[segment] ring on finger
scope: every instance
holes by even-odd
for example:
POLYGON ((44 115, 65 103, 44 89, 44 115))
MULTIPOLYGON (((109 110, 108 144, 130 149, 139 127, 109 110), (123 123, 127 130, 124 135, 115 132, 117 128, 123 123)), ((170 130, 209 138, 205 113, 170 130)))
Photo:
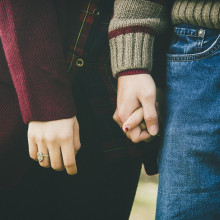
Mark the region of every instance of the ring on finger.
POLYGON ((44 154, 40 152, 37 153, 37 158, 39 162, 41 162, 45 159, 44 158, 49 157, 49 155, 44 154))

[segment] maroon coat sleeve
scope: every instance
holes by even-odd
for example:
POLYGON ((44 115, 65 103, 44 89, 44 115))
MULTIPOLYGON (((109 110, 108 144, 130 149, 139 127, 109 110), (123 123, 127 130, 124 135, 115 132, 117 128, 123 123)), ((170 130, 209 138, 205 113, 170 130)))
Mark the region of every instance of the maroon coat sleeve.
POLYGON ((71 86, 68 81, 65 74, 65 64, 61 40, 57 25, 56 14, 52 0, 0 0, 0 35, 6 58, 10 71, 14 86, 16 90, 23 119, 25 123, 32 121, 47 121, 73 117, 75 114, 75 109, 72 95, 71 86))

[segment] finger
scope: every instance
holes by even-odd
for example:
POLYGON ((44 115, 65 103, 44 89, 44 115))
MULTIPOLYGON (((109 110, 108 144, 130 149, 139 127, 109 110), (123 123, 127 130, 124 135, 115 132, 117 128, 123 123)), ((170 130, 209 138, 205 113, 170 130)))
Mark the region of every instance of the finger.
POLYGON ((132 130, 136 127, 142 122, 144 118, 143 109, 141 106, 140 108, 139 108, 132 113, 132 114, 123 125, 122 129, 123 129, 124 132, 126 132, 130 130, 132 130))
POLYGON ((78 121, 76 120, 74 124, 73 133, 73 143, 75 155, 76 155, 79 150, 80 150, 81 146, 80 138, 79 127, 78 121))
MULTIPOLYGON (((44 155, 49 155, 48 150, 46 146, 43 142, 38 142, 37 144, 38 148, 38 152, 42 153, 44 155)), ((49 156, 45 156, 41 162, 39 161, 40 166, 47 168, 51 167, 50 166, 50 161, 49 156)))
POLYGON ((139 126, 130 131, 126 133, 127 137, 134 143, 138 143, 142 141, 148 141, 151 137, 151 136, 145 129, 143 132, 139 126))
MULTIPOLYGON (((147 130, 145 123, 146 122, 142 122, 140 125, 140 127, 142 131, 144 130, 148 131, 147 130)), ((155 137, 155 136, 150 136, 152 137, 146 140, 145 141, 145 142, 149 142, 153 140, 155 137)), ((158 134, 156 136, 160 136, 158 132, 158 134)))
POLYGON ((77 168, 75 158, 74 146, 73 145, 70 141, 69 143, 66 143, 61 147, 63 159, 64 165, 68 174, 71 175, 77 174, 77 168))
MULTIPOLYGON (((142 122, 140 125, 140 127, 142 131, 145 130, 146 130, 147 133, 150 134, 147 132, 146 128, 147 130, 145 123, 146 122, 142 122)), ((153 139, 156 137, 152 136, 149 138, 144 140, 145 142, 149 142, 153 140, 153 139)))
POLYGON ((50 158, 51 167, 55 170, 57 171, 61 171, 64 170, 64 167, 62 158, 60 145, 56 144, 49 144, 48 146, 50 158))
POLYGON ((113 120, 121 127, 122 127, 122 123, 120 118, 119 117, 118 112, 117 108, 113 116, 113 120))
POLYGON ((141 124, 139 125, 141 129, 142 130, 146 130, 147 129, 146 126, 145 122, 141 122, 143 123, 139 123, 141 124))
POLYGON ((158 115, 156 109, 155 102, 143 102, 142 105, 143 105, 144 117, 145 122, 147 127, 148 132, 153 136, 157 135, 157 134, 159 130, 158 119, 158 115))
POLYGON ((36 161, 38 161, 37 157, 38 147, 35 141, 33 140, 35 139, 29 138, 28 137, 29 152, 29 154, 32 159, 36 161))

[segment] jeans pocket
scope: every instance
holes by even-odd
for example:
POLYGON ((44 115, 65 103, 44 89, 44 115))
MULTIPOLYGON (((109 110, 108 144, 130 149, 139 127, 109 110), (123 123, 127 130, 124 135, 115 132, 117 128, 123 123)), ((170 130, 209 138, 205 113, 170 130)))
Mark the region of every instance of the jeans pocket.
POLYGON ((219 49, 220 45, 220 34, 219 30, 214 30, 206 28, 202 28, 190 25, 186 25, 182 24, 183 25, 178 25, 174 28, 174 32, 172 41, 167 56, 170 61, 182 61, 197 60, 202 59, 211 55, 217 50, 219 49))
POLYGON ((205 34, 204 30, 201 29, 199 30, 188 28, 179 27, 175 27, 174 30, 173 37, 172 35, 172 40, 171 44, 169 48, 169 54, 178 54, 182 55, 198 53, 202 51, 202 46, 204 39, 205 34))

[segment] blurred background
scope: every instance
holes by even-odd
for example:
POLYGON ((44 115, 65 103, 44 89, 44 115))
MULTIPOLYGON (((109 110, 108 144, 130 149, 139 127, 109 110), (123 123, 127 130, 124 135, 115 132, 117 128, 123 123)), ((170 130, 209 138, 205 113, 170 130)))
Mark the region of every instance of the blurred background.
POLYGON ((140 178, 136 195, 133 207, 131 213, 130 220, 155 220, 156 202, 158 184, 158 175, 151 176, 147 176, 145 172, 143 166, 142 169, 140 178))

